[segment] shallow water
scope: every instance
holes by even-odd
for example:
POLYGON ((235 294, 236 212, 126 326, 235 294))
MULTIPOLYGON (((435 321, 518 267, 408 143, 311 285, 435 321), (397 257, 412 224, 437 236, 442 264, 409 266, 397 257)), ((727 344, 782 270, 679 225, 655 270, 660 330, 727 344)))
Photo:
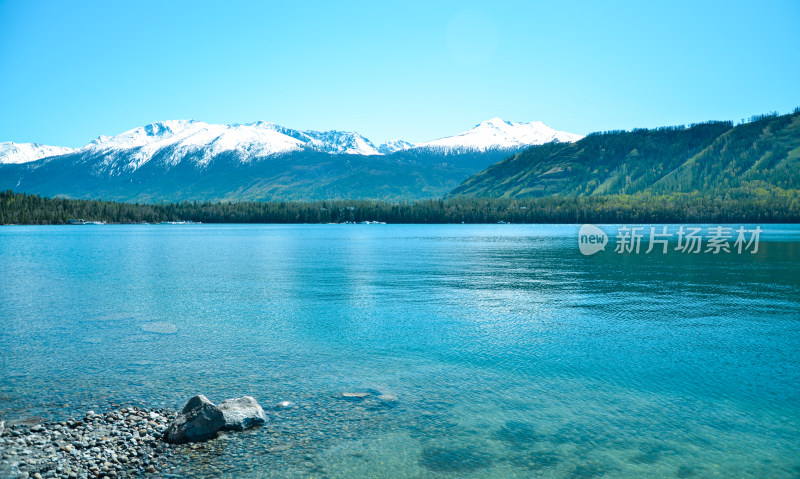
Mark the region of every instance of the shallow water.
POLYGON ((247 394, 257 397, 273 418, 265 427, 212 441, 177 465, 180 475, 247 477, 716 477, 789 478, 800 474, 800 227, 765 225, 758 254, 615 254, 611 249, 588 257, 577 252, 577 226, 467 225, 256 225, 116 226, 0 227, 0 414, 8 420, 70 417, 115 403, 178 408, 193 394, 204 393, 214 401, 247 394), (363 400, 342 398, 344 391, 371 393, 363 400), (295 403, 290 409, 273 407, 284 399, 295 403))

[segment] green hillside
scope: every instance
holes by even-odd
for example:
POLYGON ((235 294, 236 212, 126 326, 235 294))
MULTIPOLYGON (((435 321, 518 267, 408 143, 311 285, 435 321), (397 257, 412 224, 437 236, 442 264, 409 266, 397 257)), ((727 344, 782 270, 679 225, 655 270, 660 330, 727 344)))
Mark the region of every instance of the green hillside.
POLYGON ((750 122, 734 126, 729 122, 713 122, 677 127, 596 133, 572 144, 558 143, 532 147, 506 159, 469 178, 451 192, 450 196, 513 198, 553 196, 579 196, 688 193, 716 194, 721 193, 759 194, 800 188, 800 108, 791 114, 780 116, 775 114, 753 117, 750 122))

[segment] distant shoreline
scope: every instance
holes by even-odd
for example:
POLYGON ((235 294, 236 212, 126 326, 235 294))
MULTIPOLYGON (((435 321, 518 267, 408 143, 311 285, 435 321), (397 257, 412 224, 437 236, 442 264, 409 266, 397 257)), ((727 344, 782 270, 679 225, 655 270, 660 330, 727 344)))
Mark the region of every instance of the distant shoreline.
POLYGON ((47 198, 29 194, 9 191, 0 192, 0 225, 66 225, 78 219, 109 224, 150 224, 168 222, 184 222, 222 224, 314 224, 375 222, 393 224, 492 224, 496 223, 525 224, 603 224, 732 223, 755 224, 800 223, 800 193, 796 190, 784 190, 756 195, 732 195, 724 197, 682 193, 660 195, 640 194, 579 197, 491 198, 458 197, 397 202, 361 199, 357 200, 204 202, 190 202, 146 204, 84 199, 47 198))

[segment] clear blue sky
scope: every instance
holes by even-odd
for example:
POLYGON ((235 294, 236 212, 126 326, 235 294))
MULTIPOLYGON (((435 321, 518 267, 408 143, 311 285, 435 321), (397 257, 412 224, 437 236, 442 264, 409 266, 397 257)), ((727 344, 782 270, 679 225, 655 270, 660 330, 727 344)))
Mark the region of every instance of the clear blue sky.
POLYGON ((295 128, 356 130, 377 143, 394 137, 418 142, 450 135, 495 116, 514 121, 542 121, 557 129, 583 134, 601 130, 681 124, 716 119, 737 120, 773 110, 784 113, 800 105, 800 1, 600 1, 385 2, 73 1, 0 0, 0 141, 32 142, 78 147, 101 134, 113 135, 140 125, 167 119, 195 119, 213 123, 241 123, 264 120, 295 128))

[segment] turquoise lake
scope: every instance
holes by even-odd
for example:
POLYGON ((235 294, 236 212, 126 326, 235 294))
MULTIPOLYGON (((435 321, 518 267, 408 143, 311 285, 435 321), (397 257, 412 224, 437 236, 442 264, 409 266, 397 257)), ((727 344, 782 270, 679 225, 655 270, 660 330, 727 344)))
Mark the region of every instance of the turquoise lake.
POLYGON ((9 226, 0 228, 0 416, 7 420, 64 419, 117 404, 178 409, 194 394, 203 393, 215 402, 244 395, 256 396, 271 418, 264 427, 220 438, 180 464, 182 477, 338 477, 767 478, 800 478, 800 225, 763 225, 758 254, 679 253, 617 254, 611 248, 588 257, 578 251, 578 225, 110 225, 106 226, 9 226), (342 392, 367 392, 363 400, 344 399, 342 392))

